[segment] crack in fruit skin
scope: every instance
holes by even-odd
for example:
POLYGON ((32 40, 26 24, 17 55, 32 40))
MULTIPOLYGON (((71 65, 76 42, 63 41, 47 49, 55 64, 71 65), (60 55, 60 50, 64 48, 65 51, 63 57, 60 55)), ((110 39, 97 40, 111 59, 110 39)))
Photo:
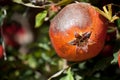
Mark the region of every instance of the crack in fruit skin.
POLYGON ((55 16, 51 22, 49 30, 50 39, 53 46, 56 52, 60 57, 65 59, 69 61, 83 61, 94 57, 99 54, 99 53, 102 49, 105 41, 106 33, 107 30, 106 19, 101 16, 90 4, 86 3, 72 3, 74 4, 70 4, 65 7, 55 16), (70 16, 67 16, 68 15, 70 16), (87 16, 89 17, 86 17, 87 16), (70 22, 72 23, 69 23, 70 22))

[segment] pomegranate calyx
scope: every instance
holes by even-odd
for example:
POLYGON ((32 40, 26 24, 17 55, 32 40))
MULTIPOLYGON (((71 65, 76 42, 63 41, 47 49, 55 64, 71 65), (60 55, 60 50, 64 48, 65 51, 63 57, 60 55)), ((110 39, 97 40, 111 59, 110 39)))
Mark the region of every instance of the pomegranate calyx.
POLYGON ((76 38, 69 42, 70 45, 76 45, 77 48, 76 47, 76 51, 78 49, 81 49, 86 52, 88 51, 88 47, 90 40, 89 39, 91 35, 92 32, 86 32, 80 35, 80 34, 76 32, 74 35, 75 37, 76 38))

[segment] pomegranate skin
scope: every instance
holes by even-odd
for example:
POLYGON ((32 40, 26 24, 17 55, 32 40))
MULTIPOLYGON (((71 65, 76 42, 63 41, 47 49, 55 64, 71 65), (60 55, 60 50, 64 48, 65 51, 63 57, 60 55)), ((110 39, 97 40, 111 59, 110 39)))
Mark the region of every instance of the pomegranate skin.
POLYGON ((3 56, 3 50, 4 52, 2 45, 0 45, 0 58, 4 57, 3 56))
POLYGON ((60 57, 65 59, 69 61, 83 61, 94 57, 99 54, 99 53, 103 47, 105 40, 107 27, 106 23, 106 19, 101 16, 93 7, 93 6, 87 3, 80 2, 82 3, 73 3, 68 5, 61 10, 51 21, 50 27, 49 30, 49 34, 51 42, 56 52, 60 57), (81 49, 76 49, 80 47, 78 46, 69 44, 69 42, 75 39, 75 33, 79 33, 80 35, 86 32, 91 32, 89 39, 92 43, 90 45, 88 41, 87 43, 88 43, 86 50, 79 48, 81 49))

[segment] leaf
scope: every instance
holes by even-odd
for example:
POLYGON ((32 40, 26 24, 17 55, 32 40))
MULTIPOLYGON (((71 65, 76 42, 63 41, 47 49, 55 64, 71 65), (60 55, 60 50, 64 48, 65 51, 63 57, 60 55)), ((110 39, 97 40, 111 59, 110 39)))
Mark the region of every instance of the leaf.
POLYGON ((120 19, 117 20, 117 26, 119 30, 120 28, 120 19))
POLYGON ((37 62, 35 58, 30 55, 27 61, 29 66, 34 69, 37 67, 37 62))
POLYGON ((13 0, 13 2, 19 3, 23 3, 22 0, 13 0))
POLYGON ((83 80, 82 76, 81 76, 77 74, 75 76, 75 80, 83 80))
POLYGON ((41 12, 36 15, 35 22, 35 26, 36 28, 40 27, 43 23, 45 18, 47 15, 47 11, 45 10, 41 12))
POLYGON ((67 75, 66 76, 61 78, 60 80, 74 80, 73 74, 71 70, 71 68, 69 68, 67 72, 67 75))
POLYGON ((93 69, 95 70, 93 71, 103 70, 108 66, 113 58, 114 57, 106 57, 108 58, 103 58, 96 63, 93 69))
POLYGON ((63 69, 51 76, 48 80, 50 80, 61 75, 65 70, 69 68, 69 66, 67 66, 67 67, 63 69))
POLYGON ((113 58, 114 57, 109 56, 111 57, 104 57, 106 58, 101 57, 100 59, 96 60, 95 59, 95 64, 92 66, 94 67, 92 67, 86 71, 85 72, 86 75, 91 76, 97 71, 102 71, 106 68, 107 68, 109 64, 110 66, 110 63, 113 58))
POLYGON ((119 62, 118 61, 118 54, 120 53, 117 52, 113 54, 114 59, 111 61, 111 64, 119 62))
POLYGON ((51 79, 59 76, 66 70, 64 69, 61 70, 50 77, 48 80, 52 80, 51 79))
POLYGON ((50 48, 47 44, 43 43, 39 43, 38 45, 39 47, 44 49, 48 51, 50 50, 50 48))
POLYGON ((62 0, 58 2, 57 5, 60 6, 66 5, 72 2, 74 0, 62 0))

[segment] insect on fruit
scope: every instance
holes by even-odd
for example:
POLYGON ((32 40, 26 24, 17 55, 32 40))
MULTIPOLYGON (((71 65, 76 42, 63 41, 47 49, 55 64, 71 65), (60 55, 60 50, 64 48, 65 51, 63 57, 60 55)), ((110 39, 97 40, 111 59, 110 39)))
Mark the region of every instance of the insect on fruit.
POLYGON ((105 40, 107 28, 106 22, 107 22, 105 18, 100 14, 99 14, 93 6, 87 3, 82 2, 80 3, 73 3, 68 5, 61 10, 51 21, 50 27, 49 29, 49 33, 51 41, 52 44, 57 54, 61 57, 69 61, 81 61, 89 59, 94 57, 99 54, 100 51, 102 50, 105 40))

